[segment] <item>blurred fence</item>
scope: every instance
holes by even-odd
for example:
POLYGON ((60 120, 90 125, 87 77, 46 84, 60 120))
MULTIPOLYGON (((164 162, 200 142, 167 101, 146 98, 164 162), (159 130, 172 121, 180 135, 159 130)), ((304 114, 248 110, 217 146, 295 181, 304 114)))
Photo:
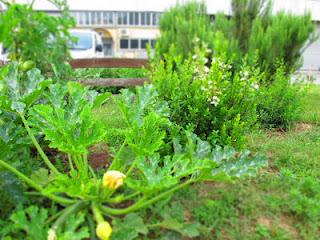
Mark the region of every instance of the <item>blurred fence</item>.
MULTIPOLYGON (((148 67, 149 61, 145 59, 136 59, 104 58, 100 58, 98 59, 80 59, 72 60, 70 64, 74 68, 137 68, 148 67)), ((110 86, 123 87, 143 85, 146 82, 150 80, 146 78, 98 78, 96 79, 89 79, 77 80, 85 85, 94 86, 110 86)))
MULTIPOLYGON (((99 58, 95 59, 76 59, 71 61, 70 64, 74 69, 81 68, 141 68, 149 66, 149 61, 146 59, 137 59, 115 58, 99 58)), ((124 87, 142 85, 150 80, 146 78, 98 78, 96 79, 78 79, 78 81, 85 85, 94 86, 109 86, 124 87)), ((0 67, 6 64, 6 63, 0 61, 0 67)))

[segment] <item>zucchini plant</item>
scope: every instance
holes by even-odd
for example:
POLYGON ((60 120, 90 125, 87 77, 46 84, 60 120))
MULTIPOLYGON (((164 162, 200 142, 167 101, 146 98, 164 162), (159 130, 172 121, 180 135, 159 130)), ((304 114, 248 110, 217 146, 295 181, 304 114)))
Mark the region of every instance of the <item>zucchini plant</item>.
POLYGON ((0 160, 0 166, 10 171, 17 176, 30 187, 28 194, 39 195, 58 204, 60 212, 51 218, 48 227, 48 239, 55 239, 61 228, 70 216, 85 211, 90 222, 97 221, 95 233, 99 238, 104 240, 112 238, 112 229, 110 220, 136 212, 172 195, 176 191, 191 184, 203 181, 232 181, 240 177, 255 176, 257 169, 267 165, 266 159, 260 156, 253 156, 249 152, 237 153, 234 149, 212 146, 189 131, 182 132, 181 137, 169 135, 172 125, 169 120, 170 110, 166 102, 159 100, 158 95, 152 85, 137 88, 135 94, 125 89, 119 97, 114 97, 114 101, 118 104, 127 124, 124 143, 115 154, 113 161, 108 166, 103 176, 98 175, 90 166, 88 159, 89 147, 103 141, 105 133, 109 130, 94 116, 94 110, 110 98, 110 93, 99 94, 73 82, 65 84, 52 84, 51 80, 46 80, 42 77, 37 69, 33 69, 24 74, 20 73, 15 62, 4 69, 2 80, 6 90, 0 94, 0 106, 2 110, 14 113, 20 117, 29 136, 49 170, 42 172, 47 180, 40 183, 25 175, 7 162, 0 160), (51 162, 38 142, 35 135, 43 135, 50 147, 55 148, 68 156, 68 162, 65 169, 61 170, 51 162), (125 158, 123 152, 129 149, 131 153, 130 157, 125 158), (164 150, 171 144, 172 154, 164 150))

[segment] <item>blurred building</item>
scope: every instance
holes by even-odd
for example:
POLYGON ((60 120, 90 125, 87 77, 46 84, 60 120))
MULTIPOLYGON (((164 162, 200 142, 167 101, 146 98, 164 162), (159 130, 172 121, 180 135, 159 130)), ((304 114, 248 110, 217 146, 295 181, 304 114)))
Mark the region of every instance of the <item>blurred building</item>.
MULTIPOLYGON (((100 33, 103 39, 104 51, 104 56, 121 57, 130 57, 143 58, 147 56, 146 49, 147 44, 154 48, 156 40, 159 35, 159 21, 163 12, 178 3, 182 4, 189 0, 68 0, 71 13, 75 18, 77 23, 77 28, 84 29, 92 29, 100 33)), ((274 13, 282 10, 300 15, 310 11, 314 21, 320 23, 320 0, 273 0, 274 4, 274 13)), ((320 68, 320 63, 318 59, 320 56, 320 41, 317 41, 308 48, 305 52, 305 64, 304 68, 320 68)), ((207 5, 209 14, 213 16, 220 11, 230 16, 231 12, 231 0, 204 0, 207 5)), ((59 15, 59 13, 53 4, 46 0, 35 0, 34 9, 47 12, 53 15, 59 15)), ((14 0, 18 3, 26 3, 31 2, 31 0, 14 0)))

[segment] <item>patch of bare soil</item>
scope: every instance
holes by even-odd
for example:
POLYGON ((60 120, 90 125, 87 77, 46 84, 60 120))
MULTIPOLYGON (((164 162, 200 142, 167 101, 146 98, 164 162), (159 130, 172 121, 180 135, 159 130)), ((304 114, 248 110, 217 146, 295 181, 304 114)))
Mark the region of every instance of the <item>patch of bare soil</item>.
POLYGON ((266 133, 268 137, 268 138, 277 137, 282 137, 286 136, 287 133, 288 132, 281 128, 275 128, 277 129, 273 129, 269 131, 266 133))
POLYGON ((312 129, 313 129, 313 125, 308 123, 297 123, 294 128, 294 131, 297 132, 301 132, 308 131, 312 129))
POLYGON ((288 217, 284 215, 282 215, 280 219, 281 222, 279 223, 279 227, 285 230, 289 233, 296 238, 300 235, 299 234, 297 230, 292 226, 293 224, 292 225, 292 220, 288 217))
POLYGON ((262 216, 263 217, 259 217, 258 221, 257 219, 257 224, 263 225, 269 229, 273 228, 272 227, 272 220, 266 217, 262 216))
POLYGON ((266 227, 270 230, 274 227, 276 226, 284 230, 288 233, 294 238, 292 239, 297 239, 299 235, 297 231, 292 225, 292 221, 287 217, 283 215, 282 215, 279 220, 280 221, 274 221, 268 217, 262 216, 258 218, 257 223, 266 227))
POLYGON ((98 169, 104 167, 105 167, 111 163, 111 155, 109 149, 107 145, 103 144, 104 145, 100 145, 94 146, 89 149, 90 153, 88 158, 91 166, 92 166, 93 169, 98 169))

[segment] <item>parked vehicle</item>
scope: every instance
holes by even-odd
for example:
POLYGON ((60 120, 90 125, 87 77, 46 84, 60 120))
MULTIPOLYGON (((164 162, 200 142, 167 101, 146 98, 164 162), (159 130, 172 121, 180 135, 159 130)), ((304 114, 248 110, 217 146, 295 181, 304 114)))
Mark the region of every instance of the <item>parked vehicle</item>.
POLYGON ((70 51, 72 59, 89 58, 97 58, 102 57, 104 56, 103 49, 102 39, 100 35, 94 31, 90 30, 70 30, 70 34, 78 40, 74 43, 70 44, 70 51))

